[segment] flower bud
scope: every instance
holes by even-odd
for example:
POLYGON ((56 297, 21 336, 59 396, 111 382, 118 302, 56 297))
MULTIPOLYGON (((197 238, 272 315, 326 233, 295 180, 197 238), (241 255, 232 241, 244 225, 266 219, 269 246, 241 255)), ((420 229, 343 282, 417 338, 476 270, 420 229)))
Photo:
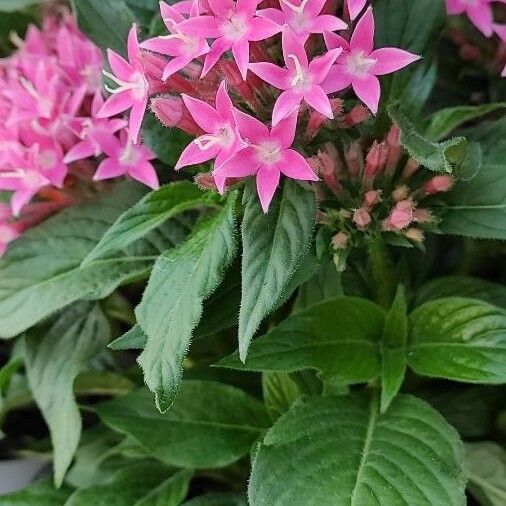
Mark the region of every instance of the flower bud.
POLYGON ((345 128, 349 128, 357 125, 366 121, 370 118, 371 114, 369 110, 365 106, 361 105, 357 105, 343 118, 342 125, 345 128))
POLYGON ((402 177, 405 179, 410 179, 418 170, 421 166, 419 162, 418 162, 414 159, 410 157, 406 163, 406 164, 403 170, 402 177))
POLYGON ((362 151, 360 145, 359 141, 353 141, 348 147, 345 151, 344 155, 348 166, 348 171, 351 178, 354 179, 358 178, 364 163, 362 151))
POLYGON ((434 177, 427 182, 423 185, 422 190, 426 195, 432 195, 438 193, 443 193, 449 191, 453 187, 454 183, 454 178, 449 175, 440 175, 434 177))
POLYGON ((177 127, 192 135, 199 135, 203 132, 195 122, 189 112, 186 108, 182 99, 179 97, 165 96, 167 97, 157 97, 151 100, 150 106, 152 111, 163 125, 170 127, 177 127))
POLYGON ((399 201, 407 199, 409 195, 409 187, 406 185, 401 185, 396 188, 392 193, 392 197, 394 201, 399 202, 399 201))
POLYGON ((424 233, 421 229, 415 228, 409 228, 404 232, 404 236, 409 239, 415 242, 422 243, 424 240, 424 233))
POLYGON ((362 207, 363 208, 356 209, 353 215, 353 221, 358 228, 362 230, 363 230, 368 227, 372 220, 370 215, 367 209, 362 207))
POLYGON ((427 209, 419 208, 414 210, 413 214, 413 218, 415 222, 423 224, 432 222, 433 220, 433 216, 431 212, 427 209))
POLYGON ((346 248, 347 245, 349 240, 349 235, 343 232, 338 232, 332 239, 332 244, 335 249, 342 249, 346 248))
POLYGON ((366 192, 364 196, 364 200, 363 203, 364 207, 366 207, 370 209, 377 205, 381 200, 381 191, 379 190, 371 190, 367 192, 366 192))
POLYGON ((411 200, 405 200, 398 202, 388 217, 383 223, 384 230, 388 230, 392 231, 406 229, 413 220, 413 215, 414 205, 411 200))

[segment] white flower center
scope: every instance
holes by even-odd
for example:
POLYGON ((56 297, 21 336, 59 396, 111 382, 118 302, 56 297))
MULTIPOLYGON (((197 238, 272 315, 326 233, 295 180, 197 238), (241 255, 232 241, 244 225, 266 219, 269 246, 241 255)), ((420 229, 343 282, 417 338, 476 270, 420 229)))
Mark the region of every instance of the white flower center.
POLYGON ((122 165, 130 166, 134 165, 138 162, 139 158, 139 154, 132 142, 131 138, 129 137, 126 145, 119 156, 119 160, 122 165))
POLYGON ((203 135, 197 138, 194 142, 198 146, 200 150, 205 151, 213 147, 213 146, 220 145, 221 147, 226 149, 231 147, 235 140, 235 133, 232 127, 228 124, 222 124, 224 125, 219 125, 213 134, 209 134, 203 135))
POLYGON ((248 30, 248 25, 247 25, 243 15, 237 13, 233 13, 221 26, 221 30, 223 34, 226 38, 230 40, 235 41, 242 39, 246 34, 248 30))
POLYGON ((53 168, 56 164, 56 156, 54 152, 49 150, 44 150, 46 151, 43 151, 39 154, 38 161, 42 169, 47 170, 53 168))
POLYGON ((171 29, 172 33, 169 35, 159 37, 166 40, 176 39, 180 40, 183 44, 183 49, 186 54, 190 56, 197 50, 199 43, 199 38, 191 36, 180 31, 175 21, 169 18, 165 18, 164 20, 166 23, 171 25, 171 29))
POLYGON ((120 79, 107 71, 103 70, 104 75, 118 85, 118 88, 113 89, 106 85, 104 87, 109 93, 114 94, 130 91, 133 93, 135 99, 142 99, 149 89, 149 85, 143 73, 139 71, 134 72, 130 77, 128 82, 120 79))
POLYGON ((253 146, 256 150, 257 158, 262 164, 269 165, 273 165, 281 160, 281 145, 274 141, 265 141, 253 146))
POLYGON ((359 51, 350 54, 347 58, 346 64, 348 72, 353 76, 362 77, 367 75, 372 66, 376 64, 377 60, 373 58, 369 58, 365 55, 364 51, 359 51))
POLYGON ((303 12, 294 14, 288 22, 288 24, 296 34, 301 33, 306 31, 310 28, 311 24, 311 20, 309 16, 303 12))
POLYGON ((295 69, 295 74, 294 74, 290 83, 292 87, 301 92, 306 91, 310 89, 312 85, 312 79, 310 75, 303 69, 301 64, 298 58, 294 54, 289 54, 288 57, 293 61, 295 69))

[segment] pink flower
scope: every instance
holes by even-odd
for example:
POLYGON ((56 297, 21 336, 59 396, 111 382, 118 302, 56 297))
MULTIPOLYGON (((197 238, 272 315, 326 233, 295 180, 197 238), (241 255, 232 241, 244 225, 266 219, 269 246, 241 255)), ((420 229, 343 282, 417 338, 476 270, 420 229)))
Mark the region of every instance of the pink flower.
POLYGON ((341 47, 344 51, 337 60, 336 65, 331 69, 321 87, 328 93, 333 93, 344 89, 351 85, 354 91, 361 101, 375 114, 377 113, 381 92, 379 80, 376 76, 392 73, 421 58, 400 48, 383 48, 374 50, 374 38, 375 26, 372 8, 368 8, 363 17, 359 20, 349 43, 343 38, 330 32, 324 35, 328 49, 341 47))
POLYGON ((133 140, 127 131, 123 130, 120 135, 120 139, 114 137, 111 142, 103 144, 103 148, 108 157, 100 163, 94 176, 94 180, 102 180, 127 175, 140 182, 154 189, 159 189, 159 184, 157 175, 153 165, 149 162, 156 157, 146 146, 134 144, 133 140))
POLYGON ((164 2, 160 2, 160 9, 163 21, 171 34, 149 39, 141 44, 142 48, 173 57, 171 61, 165 66, 161 80, 166 80, 172 75, 185 67, 194 59, 208 53, 210 48, 205 38, 200 36, 199 32, 193 32, 187 29, 185 30, 179 26, 186 19, 174 8, 168 5, 164 2))
POLYGON ((351 20, 353 20, 357 18, 357 17, 364 8, 367 2, 367 0, 346 0, 348 10, 351 20))
POLYGON ((141 56, 137 36, 137 28, 134 23, 129 33, 128 40, 128 62, 117 53, 109 49, 107 53, 110 66, 115 75, 103 70, 104 75, 116 83, 118 87, 114 89, 105 86, 106 90, 112 94, 106 101, 98 113, 97 118, 106 118, 114 116, 131 108, 129 126, 131 138, 134 142, 138 141, 141 125, 147 105, 149 93, 149 84, 146 78, 141 62, 141 56))
POLYGON ((80 139, 67 153, 64 159, 64 163, 69 164, 75 161, 91 157, 97 157, 103 153, 102 143, 110 143, 115 133, 127 126, 127 121, 120 119, 103 119, 96 117, 105 102, 100 92, 94 96, 91 108, 91 113, 90 117, 80 118, 74 118, 69 121, 69 125, 80 139))
POLYGON ((281 68, 274 64, 266 62, 249 64, 251 71, 265 81, 277 88, 283 90, 276 102, 273 109, 272 122, 273 126, 277 125, 282 119, 288 115, 304 101, 312 108, 329 118, 333 118, 332 106, 321 84, 326 78, 333 64, 342 52, 342 48, 332 49, 322 56, 314 59, 309 63, 303 42, 286 26, 283 31, 282 41, 283 53, 286 68, 281 68))
POLYGON ((317 177, 304 157, 296 151, 290 148, 294 140, 297 123, 298 110, 295 110, 270 130, 263 123, 252 117, 239 111, 234 112, 241 137, 249 140, 250 145, 242 149, 215 171, 215 175, 221 180, 228 178, 238 178, 256 175, 257 190, 263 210, 267 212, 271 201, 279 184, 281 174, 296 180, 317 181, 317 177))
POLYGON ((179 25, 183 33, 197 33, 202 36, 216 39, 206 57, 202 73, 203 77, 211 70, 225 52, 231 49, 232 53, 243 79, 246 79, 249 61, 249 41, 260 41, 268 38, 279 32, 281 28, 274 21, 256 16, 257 0, 215 0, 208 0, 211 11, 211 15, 202 15, 190 18, 179 25))
POLYGON ((320 14, 327 0, 296 0, 292 3, 288 0, 280 0, 280 4, 281 10, 272 8, 263 9, 257 12, 258 15, 270 20, 282 27, 287 24, 298 37, 304 43, 312 33, 323 33, 329 31, 333 31, 346 29, 347 25, 345 22, 333 15, 320 14))
POLYGON ((448 14, 453 15, 458 15, 466 13, 471 21, 485 36, 490 37, 493 33, 493 16, 491 3, 494 1, 498 1, 502 3, 506 3, 506 0, 446 0, 446 6, 448 14))
POLYGON ((447 192, 454 186, 455 180, 453 176, 447 175, 439 175, 435 176, 424 184, 422 191, 427 195, 432 195, 438 193, 442 193, 447 192))
POLYGON ((187 146, 181 155, 175 167, 176 170, 189 165, 195 165, 215 158, 215 167, 219 168, 222 164, 239 150, 243 145, 236 126, 236 121, 233 113, 234 109, 232 102, 227 92, 224 80, 220 85, 216 95, 215 108, 200 100, 184 95, 182 97, 186 107, 197 124, 205 133, 198 137, 187 146))

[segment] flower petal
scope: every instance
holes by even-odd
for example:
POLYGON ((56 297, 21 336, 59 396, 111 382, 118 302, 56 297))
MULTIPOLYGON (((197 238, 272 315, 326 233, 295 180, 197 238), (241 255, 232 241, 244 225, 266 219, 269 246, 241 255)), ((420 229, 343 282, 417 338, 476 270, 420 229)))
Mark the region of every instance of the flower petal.
POLYGON ((286 24, 287 19, 286 14, 282 11, 278 9, 272 8, 266 8, 264 9, 258 10, 256 14, 261 17, 272 21, 277 24, 281 27, 286 24))
POLYGON ((130 134, 134 143, 138 142, 140 131, 145 113, 147 106, 148 98, 147 100, 147 96, 144 100, 135 102, 132 107, 129 119, 129 126, 130 134))
POLYGON ((100 163, 93 177, 93 180, 97 181, 114 178, 125 174, 126 168, 121 166, 121 165, 117 159, 107 158, 100 163))
POLYGON ((304 45, 300 38, 296 35, 293 32, 288 26, 284 26, 282 34, 282 47, 285 64, 289 69, 293 69, 293 61, 291 55, 295 56, 303 67, 308 67, 308 60, 304 45))
POLYGON ((294 109, 298 108, 303 98, 303 94, 292 89, 288 89, 290 90, 283 91, 276 101, 273 109, 272 122, 273 127, 280 122, 284 118, 290 114, 294 109))
POLYGON ((233 9, 234 5, 233 0, 206 0, 214 14, 221 17, 225 17, 229 11, 233 9))
POLYGON ((351 20, 354 20, 358 16, 365 6, 367 2, 367 0, 345 0, 347 1, 347 5, 351 20))
POLYGON ((235 119, 233 113, 233 105, 232 101, 229 96, 227 90, 226 81, 222 81, 218 89, 216 96, 216 112, 219 120, 224 120, 230 122, 232 125, 235 124, 235 119))
POLYGON ((65 164, 69 164, 75 161, 82 160, 96 155, 95 150, 95 146, 89 140, 85 140, 77 143, 67 152, 63 160, 65 164))
POLYGON ((470 19, 475 26, 487 37, 491 37, 493 33, 493 24, 492 7, 489 5, 484 5, 480 3, 474 5, 469 5, 467 9, 467 14, 470 19))
POLYGON ((353 90, 361 101, 370 109, 373 114, 377 114, 381 92, 380 83, 377 77, 373 75, 370 75, 362 79, 355 79, 352 84, 353 90))
POLYGON ((280 172, 278 168, 274 166, 268 168, 263 166, 258 170, 256 178, 257 191, 264 213, 267 213, 269 207, 276 190, 279 185, 280 176, 280 172))
POLYGON ((374 43, 375 25, 373 11, 371 7, 369 7, 357 23, 350 41, 350 47, 353 49, 359 49, 363 51, 368 55, 374 49, 374 43))
POLYGON ((348 41, 342 37, 332 32, 324 32, 324 38, 327 49, 332 49, 341 48, 345 51, 350 51, 350 46, 348 41))
POLYGON ((323 115, 330 119, 334 118, 330 101, 327 95, 321 86, 317 85, 313 85, 309 91, 304 94, 304 99, 307 104, 314 109, 319 112, 323 115))
POLYGON ((213 146, 208 149, 201 149, 193 140, 183 151, 180 157, 175 166, 175 170, 179 170, 184 167, 206 162, 214 158, 220 150, 220 146, 218 145, 213 146))
POLYGON ((213 133, 219 121, 218 115, 215 109, 210 104, 184 94, 182 96, 184 104, 199 127, 206 132, 213 133))
POLYGON ((269 84, 279 89, 285 90, 289 88, 289 71, 269 62, 261 62, 257 63, 250 63, 249 68, 253 73, 269 84))
POLYGON ((255 118, 241 111, 234 109, 234 115, 239 132, 243 139, 248 139, 252 143, 257 144, 269 138, 269 129, 261 122, 255 118))
POLYGON ((313 59, 309 65, 309 69, 313 78, 313 83, 318 84, 320 83, 325 79, 329 72, 332 66, 335 62, 342 52, 342 48, 337 48, 330 50, 322 56, 313 59))
POLYGON ((128 58, 131 64, 135 65, 138 60, 140 55, 139 44, 137 34, 137 25, 134 23, 131 28, 128 35, 127 48, 128 58))
POLYGON ((172 58, 170 62, 164 67, 162 78, 163 81, 166 81, 169 77, 178 72, 185 67, 192 61, 192 57, 182 56, 177 56, 179 57, 172 58))
POLYGON ((246 177, 255 174, 261 165, 256 156, 255 149, 251 147, 248 147, 243 149, 227 160, 219 167, 215 169, 214 174, 224 178, 233 177, 246 177))
POLYGON ((290 147, 293 143, 295 136, 297 124, 298 116, 298 109, 294 110, 294 111, 284 118, 276 125, 271 129, 270 138, 278 141, 281 145, 285 149, 290 147))
POLYGON ((184 21, 178 25, 179 28, 183 33, 186 32, 190 35, 195 35, 197 34, 202 37, 208 37, 213 38, 220 37, 221 33, 219 29, 219 20, 213 16, 204 15, 190 18, 184 21))
POLYGON ((382 48, 376 50, 371 53, 370 57, 376 59, 377 63, 370 69, 373 74, 378 75, 383 75, 391 73, 401 69, 414 62, 420 59, 420 56, 416 55, 404 50, 396 48, 382 48))
POLYGON ((262 41, 269 38, 278 33, 282 31, 282 26, 275 22, 266 18, 254 17, 256 18, 251 19, 249 23, 251 30, 251 32, 248 38, 252 41, 262 41))
POLYGON ((457 15, 462 14, 466 9, 466 5, 461 1, 463 0, 446 0, 446 8, 449 15, 457 15))
POLYGON ((328 94, 340 91, 346 88, 351 85, 352 81, 352 77, 347 71, 345 65, 335 64, 329 71, 326 78, 320 83, 320 85, 324 91, 328 94))
POLYGON ((127 110, 133 106, 134 100, 130 91, 126 91, 111 95, 105 102, 97 114, 97 118, 106 118, 114 116, 127 110))
POLYGON ((108 61, 112 71, 118 78, 122 80, 127 81, 133 72, 134 71, 131 65, 121 56, 117 53, 110 49, 107 49, 107 55, 108 61))
POLYGON ((236 5, 237 5, 236 9, 238 13, 245 15, 246 19, 252 18, 257 8, 258 0, 237 0, 236 5))
POLYGON ((348 25, 342 20, 336 16, 326 14, 328 15, 321 15, 316 18, 313 23, 310 30, 311 33, 318 33, 333 32, 338 30, 342 30, 346 29, 348 25))
POLYGON ((249 62, 249 42, 246 40, 233 44, 232 49, 232 53, 235 61, 240 73, 243 80, 246 80, 249 62))
POLYGON ((277 164, 278 169, 286 176, 292 179, 307 181, 318 181, 319 179, 313 171, 305 158, 295 150, 289 149, 284 152, 282 161, 277 164))
POLYGON ((212 45, 210 50, 206 56, 202 73, 201 77, 205 77, 207 74, 214 66, 225 52, 231 48, 231 42, 224 37, 219 37, 221 38, 216 39, 212 45))
POLYGON ((143 162, 130 167, 128 173, 132 178, 138 181, 155 190, 159 188, 159 183, 157 174, 152 164, 147 161, 143 162))

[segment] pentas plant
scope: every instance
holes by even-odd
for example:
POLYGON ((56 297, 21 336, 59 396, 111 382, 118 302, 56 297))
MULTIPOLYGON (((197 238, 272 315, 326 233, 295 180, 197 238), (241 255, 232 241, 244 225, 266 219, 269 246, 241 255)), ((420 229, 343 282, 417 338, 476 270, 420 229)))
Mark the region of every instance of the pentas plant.
MULTIPOLYGON (((12 40, 18 49, 0 62, 0 108, 2 120, 0 127, 0 186, 9 204, 3 204, 0 220, 0 253, 27 229, 65 207, 83 201, 89 193, 98 191, 101 187, 94 182, 127 175, 153 188, 158 188, 158 179, 153 167, 148 161, 154 158, 147 148, 135 145, 138 129, 135 123, 135 110, 128 128, 128 122, 117 114, 125 110, 104 101, 102 87, 102 53, 94 44, 80 33, 73 17, 68 12, 62 15, 45 17, 41 30, 33 25, 28 28, 25 40, 13 35, 12 40), (107 157, 99 166, 96 160, 101 157, 107 157)), ((121 76, 128 80, 130 70, 119 59, 114 67, 121 76)), ((141 89, 133 87, 131 93, 134 97, 129 107, 141 89)), ((142 119, 143 109, 136 114, 142 119)), ((144 70, 139 75, 146 79, 144 70)))

